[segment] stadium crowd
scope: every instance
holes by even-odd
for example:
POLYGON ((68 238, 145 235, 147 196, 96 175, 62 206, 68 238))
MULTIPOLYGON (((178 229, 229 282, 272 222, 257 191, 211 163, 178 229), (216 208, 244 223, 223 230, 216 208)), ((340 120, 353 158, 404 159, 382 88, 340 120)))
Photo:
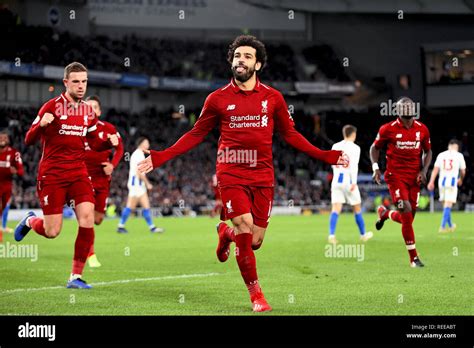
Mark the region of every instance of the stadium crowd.
MULTIPOLYGON (((186 40, 144 37, 131 34, 116 38, 100 35, 80 36, 67 31, 62 31, 46 26, 33 26, 23 23, 21 18, 4 7, 0 12, 0 29, 4 34, 2 40, 2 49, 0 53, 0 60, 13 61, 20 56, 23 63, 64 66, 73 61, 80 61, 90 69, 96 70, 135 73, 159 76, 194 78, 207 80, 228 79, 229 66, 226 59, 228 41, 218 41, 186 40)), ((303 60, 316 67, 316 71, 307 77, 302 69, 298 77, 296 53, 291 46, 283 43, 268 40, 265 42, 268 55, 267 68, 262 71, 262 79, 269 81, 293 82, 302 79, 351 81, 331 46, 323 44, 306 47, 301 52, 303 60)))

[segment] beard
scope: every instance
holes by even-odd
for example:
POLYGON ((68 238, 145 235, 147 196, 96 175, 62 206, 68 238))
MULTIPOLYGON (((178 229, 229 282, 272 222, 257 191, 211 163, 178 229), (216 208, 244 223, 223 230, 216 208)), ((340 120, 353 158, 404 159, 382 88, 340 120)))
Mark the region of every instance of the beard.
POLYGON ((235 80, 236 80, 243 83, 247 81, 254 75, 255 71, 255 67, 248 67, 244 65, 237 65, 232 67, 232 72, 235 80), (244 71, 238 73, 236 69, 239 67, 245 67, 244 71))
POLYGON ((415 115, 402 115, 401 117, 406 120, 412 119, 415 115))

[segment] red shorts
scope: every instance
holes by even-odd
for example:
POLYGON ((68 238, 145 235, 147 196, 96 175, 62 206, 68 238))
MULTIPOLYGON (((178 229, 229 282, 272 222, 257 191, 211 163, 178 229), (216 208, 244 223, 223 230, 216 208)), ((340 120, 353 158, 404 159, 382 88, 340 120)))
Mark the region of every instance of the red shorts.
POLYGON ((416 178, 411 178, 395 177, 393 175, 385 174, 385 180, 388 186, 389 191, 393 202, 396 206, 400 200, 409 201, 413 211, 418 206, 418 202, 420 193, 420 185, 416 183, 416 178))
POLYGON ((89 177, 81 177, 71 182, 58 183, 39 181, 37 183, 37 192, 40 200, 40 204, 43 211, 44 215, 61 214, 63 213, 64 204, 68 204, 74 206, 84 202, 88 202, 95 203, 93 186, 89 177))
POLYGON ((221 212, 221 219, 224 220, 230 219, 248 213, 252 214, 254 224, 259 227, 266 228, 268 225, 271 213, 274 193, 274 187, 260 187, 237 185, 231 186, 221 187, 220 190, 223 204, 223 208, 221 212))
POLYGON ((0 188, 0 213, 2 213, 4 208, 5 208, 9 201, 11 197, 12 191, 12 187, 11 183, 1 183, 0 188))
POLYGON ((110 190, 110 177, 92 177, 92 182, 94 190, 95 206, 95 211, 101 213, 105 213, 107 205, 107 202, 110 190))

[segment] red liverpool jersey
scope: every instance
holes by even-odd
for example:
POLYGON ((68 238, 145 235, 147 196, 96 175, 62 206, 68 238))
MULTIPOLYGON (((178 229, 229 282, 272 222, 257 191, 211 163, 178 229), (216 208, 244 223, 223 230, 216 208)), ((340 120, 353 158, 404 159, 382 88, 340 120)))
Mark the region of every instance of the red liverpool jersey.
POLYGON ((113 125, 105 121, 97 120, 97 133, 99 138, 105 141, 108 139, 108 135, 117 134, 119 141, 119 143, 115 149, 114 155, 112 157, 112 148, 104 151, 96 151, 92 149, 86 141, 86 155, 85 159, 88 172, 91 177, 107 177, 104 172, 102 163, 110 161, 115 168, 119 164, 124 152, 122 140, 119 133, 113 125))
POLYGON ((42 150, 42 156, 39 165, 37 180, 55 182, 68 182, 82 176, 88 176, 85 160, 85 145, 86 139, 92 147, 99 149, 107 149, 111 147, 109 140, 104 141, 97 136, 96 128, 97 118, 91 107, 83 101, 76 103, 70 102, 63 93, 59 96, 50 100, 43 105, 26 135, 25 142, 28 145, 34 144, 37 140, 41 140, 42 150), (55 118, 48 126, 40 127, 40 121, 46 113, 51 113, 55 118))
POLYGON ((22 160, 21 155, 18 151, 11 147, 7 146, 2 152, 0 149, 0 183, 3 187, 3 185, 7 185, 12 183, 13 175, 11 169, 16 167, 17 175, 23 176, 24 172, 22 160))
POLYGON ((274 185, 274 174, 272 154, 272 139, 274 130, 278 131, 289 144, 313 157, 327 162, 331 164, 336 164, 342 151, 322 151, 312 145, 299 133, 294 128, 294 122, 281 93, 257 80, 255 87, 252 91, 242 91, 232 78, 229 84, 215 91, 208 96, 204 104, 201 114, 193 128, 179 139, 174 145, 163 151, 151 151, 153 167, 158 167, 168 160, 189 150, 201 142, 204 138, 215 126, 219 125, 220 135, 216 165, 216 173, 220 187, 237 184, 268 187, 274 185))
POLYGON ((410 128, 406 128, 397 117, 396 120, 381 126, 374 142, 375 147, 380 149, 387 145, 386 157, 387 161, 386 172, 392 175, 408 178, 413 178, 417 176, 421 169, 421 158, 422 150, 426 152, 431 149, 430 134, 428 128, 420 122, 415 120, 410 128))

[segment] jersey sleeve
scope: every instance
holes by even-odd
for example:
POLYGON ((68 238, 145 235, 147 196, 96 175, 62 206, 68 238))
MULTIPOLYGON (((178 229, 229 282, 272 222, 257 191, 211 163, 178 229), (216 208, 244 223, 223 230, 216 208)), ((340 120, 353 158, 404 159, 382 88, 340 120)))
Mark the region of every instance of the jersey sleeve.
POLYGON ((26 134, 25 139, 26 146, 27 145, 31 145, 37 142, 43 133, 44 129, 44 128, 40 126, 40 122, 42 118, 46 113, 50 113, 54 114, 54 113, 51 107, 52 104, 50 102, 46 102, 40 109, 30 128, 26 134))
POLYGON ((13 157, 11 165, 17 169, 17 173, 15 173, 19 176, 23 176, 24 174, 24 169, 22 160, 20 152, 19 152, 15 150, 14 153, 14 157, 13 157))
POLYGON ((442 161, 441 154, 437 154, 439 155, 437 156, 435 161, 434 166, 435 167, 441 168, 442 161))
POLYGON ((113 130, 112 134, 116 134, 119 142, 115 149, 113 156, 111 160, 112 165, 113 165, 115 169, 118 165, 123 156, 124 152, 123 140, 119 133, 116 129, 115 127, 111 126, 113 130))
POLYGON ((428 151, 432 148, 431 147, 430 133, 427 127, 425 125, 424 128, 422 143, 421 144, 423 151, 427 152, 428 151))
POLYGON ((97 126, 98 118, 93 113, 92 117, 89 117, 89 121, 87 127, 87 131, 86 135, 87 141, 91 149, 98 152, 107 150, 113 147, 106 134, 102 134, 102 138, 97 130, 97 126))
POLYGON ((373 143, 373 144, 377 149, 381 149, 382 148, 387 144, 388 140, 388 129, 385 124, 382 126, 381 126, 373 143))
POLYGON ((350 170, 351 176, 351 180, 352 184, 357 184, 358 170, 358 166, 360 158, 360 147, 356 147, 354 151, 353 158, 350 158, 350 164, 351 168, 350 170))
POLYGON ((460 170, 466 170, 466 164, 465 159, 462 153, 459 153, 460 170))
POLYGON ((275 118, 275 127, 286 142, 298 150, 305 153, 311 157, 329 164, 337 164, 338 160, 342 153, 342 151, 335 150, 325 151, 318 148, 313 145, 294 128, 294 120, 289 112, 285 101, 282 95, 278 91, 276 102, 274 120, 275 118))
POLYGON ((202 142, 207 134, 216 126, 219 120, 219 114, 215 104, 216 102, 214 95, 212 94, 207 97, 200 115, 192 129, 186 133, 173 145, 163 151, 158 151, 150 150, 153 165, 153 169, 159 167, 168 161, 179 155, 184 154, 202 142))

